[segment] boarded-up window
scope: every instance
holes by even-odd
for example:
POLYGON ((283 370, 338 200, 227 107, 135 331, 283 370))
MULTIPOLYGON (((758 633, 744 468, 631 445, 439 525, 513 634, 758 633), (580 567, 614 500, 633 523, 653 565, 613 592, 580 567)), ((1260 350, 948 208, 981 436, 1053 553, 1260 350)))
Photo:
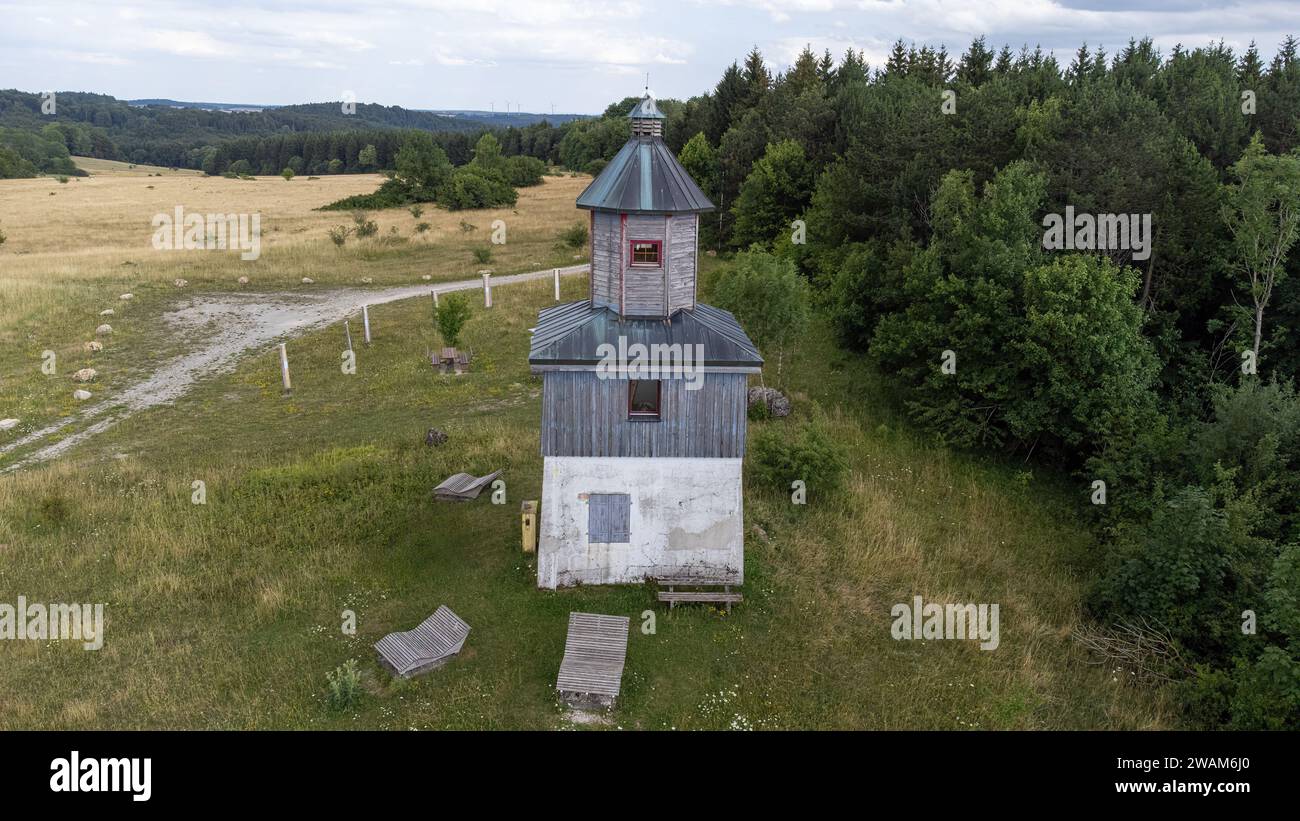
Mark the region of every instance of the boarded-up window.
POLYGON ((630 494, 596 494, 589 494, 589 542, 598 543, 630 543, 630 494))

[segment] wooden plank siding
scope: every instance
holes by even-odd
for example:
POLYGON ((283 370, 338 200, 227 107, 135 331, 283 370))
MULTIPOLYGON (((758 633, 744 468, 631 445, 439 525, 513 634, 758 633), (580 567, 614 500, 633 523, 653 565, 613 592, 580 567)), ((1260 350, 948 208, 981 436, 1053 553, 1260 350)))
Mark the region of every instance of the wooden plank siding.
POLYGON ((593 305, 611 308, 627 316, 664 316, 681 309, 695 308, 698 224, 698 214, 655 215, 621 214, 593 211, 591 218, 591 251, 592 267, 590 294, 593 305), (662 265, 654 268, 631 266, 630 245, 633 240, 653 240, 661 243, 662 265))
POLYGON ((691 309, 695 307, 697 233, 699 218, 697 214, 674 215, 670 222, 669 240, 665 249, 668 265, 667 277, 668 291, 668 308, 670 313, 680 309, 691 309))
POLYGON ((541 447, 543 456, 742 458, 745 449, 747 374, 707 373, 700 390, 687 390, 687 379, 667 379, 662 381, 660 421, 628 421, 628 379, 601 379, 594 371, 558 371, 546 373, 544 380, 541 447))
POLYGON ((622 250, 619 246, 621 239, 621 221, 619 215, 607 212, 592 212, 592 225, 591 232, 592 242, 591 295, 593 304, 618 310, 620 306, 620 272, 622 250))
POLYGON ((651 240, 660 243, 661 253, 667 252, 665 232, 666 217, 662 215, 633 215, 626 216, 626 243, 629 247, 627 265, 625 271, 625 309, 622 313, 628 316, 665 316, 666 299, 662 256, 658 267, 631 266, 630 245, 637 240, 651 240))

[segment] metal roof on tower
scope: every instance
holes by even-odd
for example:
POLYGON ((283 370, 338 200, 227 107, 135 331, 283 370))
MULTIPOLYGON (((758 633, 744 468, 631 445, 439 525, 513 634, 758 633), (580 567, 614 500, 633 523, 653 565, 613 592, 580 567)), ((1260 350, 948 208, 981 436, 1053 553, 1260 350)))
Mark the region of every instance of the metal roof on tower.
POLYGON ((763 364, 762 356, 731 313, 715 307, 699 304, 691 311, 680 311, 670 323, 659 319, 632 319, 621 317, 609 308, 592 306, 589 301, 579 301, 554 306, 541 310, 537 327, 533 329, 529 355, 529 364, 535 367, 558 366, 595 366, 604 360, 599 347, 607 343, 617 348, 621 337, 627 344, 660 345, 701 345, 704 355, 702 365, 710 367, 725 367, 756 372, 763 364))
POLYGON ((661 139, 650 136, 633 136, 577 199, 577 208, 631 213, 679 213, 712 211, 713 205, 661 139))
MULTIPOLYGON (((657 133, 635 133, 579 197, 576 204, 578 208, 626 213, 663 214, 712 211, 714 206, 683 167, 657 133)), ((629 112, 636 132, 636 121, 665 119, 652 98, 648 94, 629 112)))

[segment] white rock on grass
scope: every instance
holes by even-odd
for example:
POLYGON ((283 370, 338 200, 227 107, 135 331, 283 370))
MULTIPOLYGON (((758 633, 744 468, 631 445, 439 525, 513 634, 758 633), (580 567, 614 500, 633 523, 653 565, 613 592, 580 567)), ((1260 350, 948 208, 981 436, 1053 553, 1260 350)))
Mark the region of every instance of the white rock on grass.
POLYGON ((89 391, 82 389, 74 390, 73 396, 75 400, 82 401, 88 400, 93 396, 89 391))
POLYGON ((73 381, 81 383, 92 382, 97 378, 97 371, 93 368, 84 368, 75 372, 72 377, 73 381))
POLYGON ((373 284, 373 277, 363 277, 360 281, 364 284, 373 284))
POLYGON ((99 315, 102 316, 111 316, 115 315, 114 309, 106 309, 101 311, 99 315))
POLYGON ((124 293, 119 296, 119 299, 123 301, 128 301, 134 298, 134 295, 131 293, 124 293))
POLYGON ((180 288, 188 286, 188 281, 182 278, 174 279, 174 286, 180 288))
POLYGON ((246 276, 240 276, 237 281, 239 285, 245 285, 249 284, 249 278, 246 276))
POLYGON ((314 284, 314 279, 307 277, 303 277, 301 281, 303 285, 304 284, 314 284))
POLYGON ((104 347, 102 343, 93 340, 84 343, 83 347, 86 352, 93 353, 102 351, 104 347))
POLYGON ((426 275, 422 275, 422 280, 426 281, 430 281, 432 279, 431 275, 425 274, 426 275))
POLYGON ((113 333, 113 329, 111 325, 107 324, 102 324, 96 328, 96 334, 101 336, 106 335, 110 335, 113 333))
POLYGON ((0 420, 0 431, 7 431, 13 429, 18 425, 20 420, 13 418, 0 420))

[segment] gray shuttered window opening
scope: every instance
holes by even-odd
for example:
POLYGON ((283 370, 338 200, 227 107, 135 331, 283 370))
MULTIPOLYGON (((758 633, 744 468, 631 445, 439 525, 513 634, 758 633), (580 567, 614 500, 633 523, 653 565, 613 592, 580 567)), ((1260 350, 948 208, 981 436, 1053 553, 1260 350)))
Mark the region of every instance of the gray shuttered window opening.
POLYGON ((596 543, 630 543, 630 494, 601 494, 591 493, 589 497, 589 541, 596 543))

